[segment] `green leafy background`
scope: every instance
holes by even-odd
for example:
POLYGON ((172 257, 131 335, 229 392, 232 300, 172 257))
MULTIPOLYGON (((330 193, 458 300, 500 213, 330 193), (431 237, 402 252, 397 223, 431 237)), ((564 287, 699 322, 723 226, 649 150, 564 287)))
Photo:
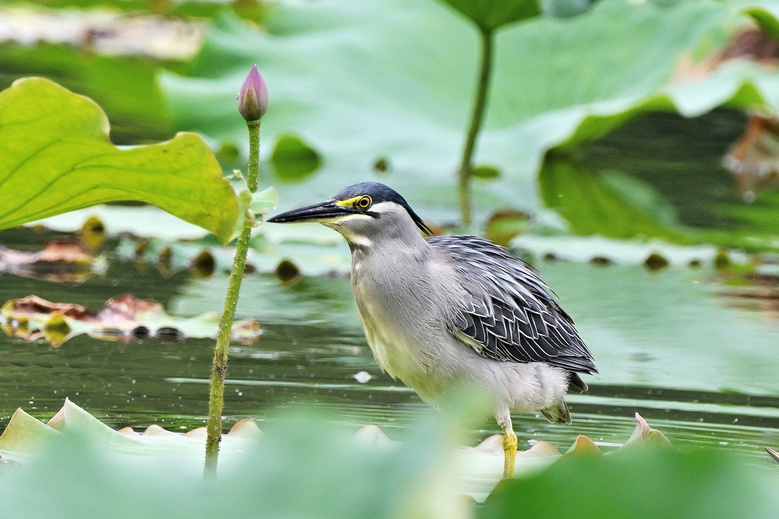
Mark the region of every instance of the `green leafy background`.
MULTIPOLYGON (((336 0, 314 4, 279 5, 270 12, 262 33, 229 14, 217 19, 199 56, 185 75, 166 74, 161 77, 177 126, 201 131, 219 145, 243 143, 242 129, 232 116, 235 85, 248 62, 258 62, 271 87, 273 106, 266 119, 263 149, 269 155, 282 134, 295 134, 323 156, 323 167, 306 181, 306 192, 321 196, 333 194, 335 184, 347 184, 373 176, 390 182, 415 202, 449 208, 454 196, 453 177, 475 83, 478 41, 476 31, 454 12, 435 2, 368 2, 355 6, 352 2, 336 0), (388 177, 371 172, 376 160, 386 160, 392 169, 388 177), (404 38, 393 36, 402 29, 404 38)), ((476 161, 493 165, 502 173, 498 179, 476 183, 476 209, 508 206, 539 210, 535 178, 547 150, 556 147, 566 151, 601 137, 640 114, 658 110, 697 116, 722 105, 744 107, 757 103, 777 106, 776 73, 745 63, 734 63, 697 82, 673 82, 672 73, 683 56, 698 56, 721 45, 739 8, 727 2, 681 2, 663 7, 650 2, 639 6, 620 0, 603 0, 583 15, 564 19, 542 17, 507 26, 496 33, 495 79, 489 93, 485 129, 478 143, 476 161)), ((283 186, 288 198, 298 199, 304 191, 296 186, 283 186)))
MULTIPOLYGON (((0 127, 6 226, 107 200, 139 200, 153 203, 205 231, 149 207, 97 207, 112 247, 109 274, 78 288, 25 280, 24 290, 6 278, 1 291, 10 298, 33 292, 95 306, 124 289, 162 300, 175 314, 192 315, 221 307, 231 250, 218 246, 231 236, 244 206, 260 213, 273 209, 277 191, 267 190, 250 201, 231 169, 244 167, 245 126, 235 112, 236 90, 255 61, 268 82, 271 102, 262 130, 262 187, 276 186, 281 209, 317 201, 349 183, 375 178, 397 188, 429 222, 456 227, 454 175, 475 87, 480 27, 495 32, 495 71, 475 162, 492 173, 474 182, 477 233, 495 210, 522 209, 518 225, 530 230, 510 243, 536 257, 573 259, 578 262, 538 262, 595 353, 602 376, 587 395, 571 395, 577 428, 609 443, 624 424, 623 414, 640 406, 664 419, 686 449, 702 443, 752 456, 747 462, 711 453, 649 453, 633 457, 571 460, 538 477, 505 484, 478 510, 451 500, 450 446, 469 441, 447 417, 410 427, 408 392, 377 372, 364 345, 348 287, 349 252, 335 232, 315 227, 261 226, 253 240, 250 264, 265 274, 288 258, 305 274, 298 285, 288 288, 269 275, 250 274, 238 314, 260 318, 267 329, 259 348, 233 348, 227 413, 268 419, 268 441, 212 483, 149 459, 147 465, 124 463, 82 438, 66 438, 33 462, 0 470, 2 501, 20 515, 119 515, 126 513, 248 514, 261 509, 271 516, 433 517, 447 511, 489 517, 613 514, 615 488, 636 517, 770 517, 776 511, 776 468, 758 447, 776 443, 775 310, 770 296, 776 274, 766 250, 777 250, 779 196, 768 189, 752 205, 742 201, 720 159, 744 125, 743 110, 779 108, 779 75, 774 68, 734 60, 695 80, 684 75, 682 64, 711 57, 737 29, 756 21, 771 34, 779 35, 779 7, 771 1, 631 1, 542 2, 543 16, 525 18, 527 2, 446 2, 401 0, 327 1, 227 7, 201 3, 154 3, 164 14, 215 16, 199 54, 182 62, 92 55, 92 50, 51 44, 0 47, 3 86, 19 76, 42 75, 95 99, 108 113, 113 127, 94 103, 43 80, 25 80, 0 94, 0 119, 40 113, 17 128, 0 127), (403 445, 389 456, 354 450, 332 426, 333 418, 349 422, 378 421, 404 430, 403 445), (333 410, 327 421, 287 421, 272 414, 268 395, 277 387, 283 406, 332 391, 370 396, 353 406, 317 401, 318 410, 333 410), (190 259, 206 251, 216 259, 216 275, 197 281, 186 270, 190 259), (85 160, 94 161, 94 173, 62 184, 51 183, 85 160), (639 267, 652 252, 663 256, 673 268, 657 273, 639 267), (372 386, 351 382, 357 369, 373 371, 372 386), (564 18, 548 16, 573 6, 582 14, 564 18), (153 269, 163 256, 173 257, 165 272, 153 269), (585 263, 594 261, 628 264, 603 269, 585 263), (239 389, 256 391, 254 401, 240 396, 239 389), (56 161, 39 149, 58 149, 56 161)), ((212 344, 136 345, 111 349, 77 336, 56 354, 41 346, 5 342, 9 364, 0 368, 8 399, 42 416, 62 392, 77 391, 100 418, 116 424, 151 417, 190 427, 201 419, 193 400, 204 399, 212 344)), ((516 417, 528 437, 569 438, 574 432, 548 428, 534 417, 516 417)), ((47 219, 45 225, 71 233, 85 218, 85 212, 47 219)), ((14 229, 2 235, 29 245, 31 233, 14 229)), ((50 5, 101 6, 100 1, 62 1, 50 5)), ((492 423, 476 427, 482 437, 495 431, 492 423)), ((130 10, 146 6, 129 1, 118 6, 130 10)))

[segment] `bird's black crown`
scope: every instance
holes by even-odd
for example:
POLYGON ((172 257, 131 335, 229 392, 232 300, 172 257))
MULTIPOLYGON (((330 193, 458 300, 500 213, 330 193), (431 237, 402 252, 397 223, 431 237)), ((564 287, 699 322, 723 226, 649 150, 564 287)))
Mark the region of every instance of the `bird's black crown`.
POLYGON ((409 205, 403 197, 394 190, 383 184, 376 182, 364 182, 345 187, 338 192, 333 198, 340 201, 347 200, 364 195, 370 196, 373 204, 384 202, 393 202, 398 204, 405 208, 419 229, 428 236, 433 234, 431 230, 409 205))

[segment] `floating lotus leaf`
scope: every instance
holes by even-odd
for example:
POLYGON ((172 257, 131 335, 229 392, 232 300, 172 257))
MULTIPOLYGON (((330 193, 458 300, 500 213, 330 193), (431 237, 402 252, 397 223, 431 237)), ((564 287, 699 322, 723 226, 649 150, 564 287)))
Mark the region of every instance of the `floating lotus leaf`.
POLYGON ((511 241, 511 247, 529 253, 536 258, 543 258, 602 264, 644 265, 651 269, 654 256, 661 258, 673 266, 714 266, 723 255, 730 262, 742 264, 747 262, 748 257, 736 251, 725 252, 712 245, 697 245, 683 246, 656 239, 648 240, 616 240, 598 236, 582 237, 521 235, 511 241))
MULTIPOLYGON (((0 455, 5 460, 25 462, 52 438, 52 432, 78 432, 84 434, 91 440, 107 443, 115 455, 140 456, 153 456, 178 459, 191 470, 201 470, 206 434, 204 426, 185 433, 175 433, 153 424, 140 433, 128 427, 115 431, 66 398, 64 405, 46 425, 32 417, 21 409, 17 410, 0 438, 0 455)), ((456 471, 464 491, 482 501, 501 478, 503 465, 502 435, 492 435, 474 447, 462 447, 457 450, 456 471)), ((539 473, 562 457, 596 455, 603 454, 596 443, 582 435, 564 455, 547 441, 539 440, 530 449, 517 453, 517 477, 525 477, 539 473)), ((253 420, 242 420, 234 425, 228 434, 223 436, 220 449, 227 459, 220 458, 220 468, 225 463, 229 466, 234 465, 241 452, 252 444, 262 440, 262 434, 253 420)), ((364 449, 392 454, 402 452, 405 448, 403 442, 390 440, 380 428, 369 424, 353 435, 349 447, 355 454, 364 449)), ((626 446, 653 444, 667 445, 668 441, 660 432, 650 428, 637 413, 638 424, 626 446)), ((315 448, 327 449, 326 444, 317 444, 315 448)))
MULTIPOLYGON (((69 303, 53 303, 34 295, 6 302, 0 310, 0 325, 7 335, 22 338, 29 341, 44 340, 57 347, 76 335, 85 334, 98 339, 128 342, 155 338, 161 341, 176 341, 191 337, 205 337, 212 338, 216 336, 219 317, 216 311, 189 318, 174 317, 167 314, 161 304, 155 301, 143 300, 128 294, 108 301, 100 311, 92 311, 80 305, 69 303)), ((232 339, 247 344, 254 343, 261 333, 259 326, 252 318, 234 322, 232 339)))
MULTIPOLYGON (((140 434, 129 427, 115 431, 66 398, 64 405, 46 424, 34 418, 20 408, 16 410, 0 438, 0 458, 7 461, 24 462, 36 454, 45 443, 59 434, 77 432, 86 435, 90 440, 109 444, 116 455, 145 456, 152 455, 177 459, 184 462, 190 470, 202 469, 202 458, 204 450, 205 428, 196 429, 184 434, 167 431, 153 424, 140 434)), ((234 464, 248 444, 256 442, 261 433, 255 422, 251 420, 237 422, 222 439, 220 461, 227 465, 234 464)))

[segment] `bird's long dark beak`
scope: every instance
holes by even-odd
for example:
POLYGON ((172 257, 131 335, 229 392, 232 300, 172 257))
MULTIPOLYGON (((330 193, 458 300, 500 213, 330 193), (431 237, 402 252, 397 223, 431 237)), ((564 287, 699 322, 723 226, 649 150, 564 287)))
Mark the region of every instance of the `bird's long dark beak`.
POLYGON ((353 212, 349 208, 337 205, 336 200, 330 200, 318 203, 285 212, 268 219, 267 222, 276 223, 311 222, 328 223, 342 218, 353 212))

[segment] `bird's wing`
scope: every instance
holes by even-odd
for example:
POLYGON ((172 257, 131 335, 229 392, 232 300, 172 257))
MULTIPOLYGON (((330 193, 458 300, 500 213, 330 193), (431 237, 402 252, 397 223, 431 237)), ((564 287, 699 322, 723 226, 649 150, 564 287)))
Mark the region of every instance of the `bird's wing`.
POLYGON ((499 361, 530 362, 544 362, 577 373, 597 373, 591 354, 576 330, 572 319, 559 305, 549 289, 532 268, 511 254, 507 249, 475 236, 442 236, 428 238, 428 242, 450 260, 467 294, 451 320, 452 332, 461 340, 482 355, 499 361))

